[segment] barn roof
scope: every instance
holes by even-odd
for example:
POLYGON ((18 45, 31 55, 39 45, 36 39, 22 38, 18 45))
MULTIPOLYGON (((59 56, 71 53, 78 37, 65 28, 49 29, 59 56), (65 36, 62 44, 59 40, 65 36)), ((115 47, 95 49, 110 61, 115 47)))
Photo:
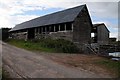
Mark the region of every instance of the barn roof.
POLYGON ((87 5, 83 5, 79 6, 72 8, 61 11, 54 13, 50 14, 40 17, 27 21, 17 25, 9 31, 14 31, 23 29, 36 27, 48 25, 62 23, 66 22, 70 22, 74 21, 74 20, 80 12, 84 7, 85 6, 87 5))
POLYGON ((99 23, 97 24, 93 24, 93 27, 99 27, 100 25, 104 25, 107 31, 110 32, 104 23, 99 23))

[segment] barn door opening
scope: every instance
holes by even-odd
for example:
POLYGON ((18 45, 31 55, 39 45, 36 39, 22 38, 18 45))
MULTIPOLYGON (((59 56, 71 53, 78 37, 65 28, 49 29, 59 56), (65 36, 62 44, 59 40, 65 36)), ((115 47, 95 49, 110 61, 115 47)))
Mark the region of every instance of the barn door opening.
POLYGON ((35 37, 35 29, 28 29, 28 39, 34 39, 35 37))

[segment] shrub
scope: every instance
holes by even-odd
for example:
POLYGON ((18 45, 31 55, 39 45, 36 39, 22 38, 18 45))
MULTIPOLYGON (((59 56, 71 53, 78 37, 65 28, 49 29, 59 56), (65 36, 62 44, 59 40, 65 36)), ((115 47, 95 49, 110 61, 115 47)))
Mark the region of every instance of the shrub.
POLYGON ((23 40, 11 39, 13 40, 8 40, 8 42, 14 44, 16 46, 24 48, 31 50, 41 50, 42 48, 43 52, 45 50, 49 50, 54 52, 58 52, 71 53, 77 53, 78 52, 78 48, 77 48, 75 44, 74 46, 74 43, 70 41, 62 39, 57 39, 53 40, 53 39, 48 38, 46 39, 32 40, 25 41, 23 40))
POLYGON ((78 52, 78 48, 70 41, 62 39, 58 39, 54 40, 50 39, 43 39, 38 42, 40 42, 42 47, 50 48, 54 48, 59 52, 71 53, 75 53, 78 52))

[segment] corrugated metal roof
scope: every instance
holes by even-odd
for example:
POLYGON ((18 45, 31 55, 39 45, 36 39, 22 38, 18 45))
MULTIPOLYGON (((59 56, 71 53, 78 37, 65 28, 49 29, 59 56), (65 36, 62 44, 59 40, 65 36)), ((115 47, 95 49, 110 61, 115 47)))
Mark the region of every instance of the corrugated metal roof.
POLYGON ((14 31, 28 28, 36 27, 48 25, 62 23, 66 22, 70 22, 74 21, 74 20, 76 17, 80 12, 83 8, 83 7, 87 5, 82 5, 80 6, 79 6, 72 8, 61 11, 54 13, 50 14, 40 17, 33 19, 29 21, 24 22, 15 26, 15 27, 10 30, 10 31, 14 31))

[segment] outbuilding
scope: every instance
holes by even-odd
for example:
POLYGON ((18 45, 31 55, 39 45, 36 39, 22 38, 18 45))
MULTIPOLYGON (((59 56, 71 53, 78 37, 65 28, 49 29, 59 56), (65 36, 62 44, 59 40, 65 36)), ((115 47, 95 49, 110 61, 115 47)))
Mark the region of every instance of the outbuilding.
POLYGON ((91 40, 91 32, 93 27, 91 19, 86 5, 83 5, 79 6, 72 8, 57 12, 43 16, 27 21, 17 25, 8 32, 10 32, 10 36, 11 38, 20 39, 27 39, 25 40, 32 39, 39 39, 44 38, 61 39, 61 38, 64 39, 69 40, 74 42, 75 43, 86 44, 90 42, 91 40))

